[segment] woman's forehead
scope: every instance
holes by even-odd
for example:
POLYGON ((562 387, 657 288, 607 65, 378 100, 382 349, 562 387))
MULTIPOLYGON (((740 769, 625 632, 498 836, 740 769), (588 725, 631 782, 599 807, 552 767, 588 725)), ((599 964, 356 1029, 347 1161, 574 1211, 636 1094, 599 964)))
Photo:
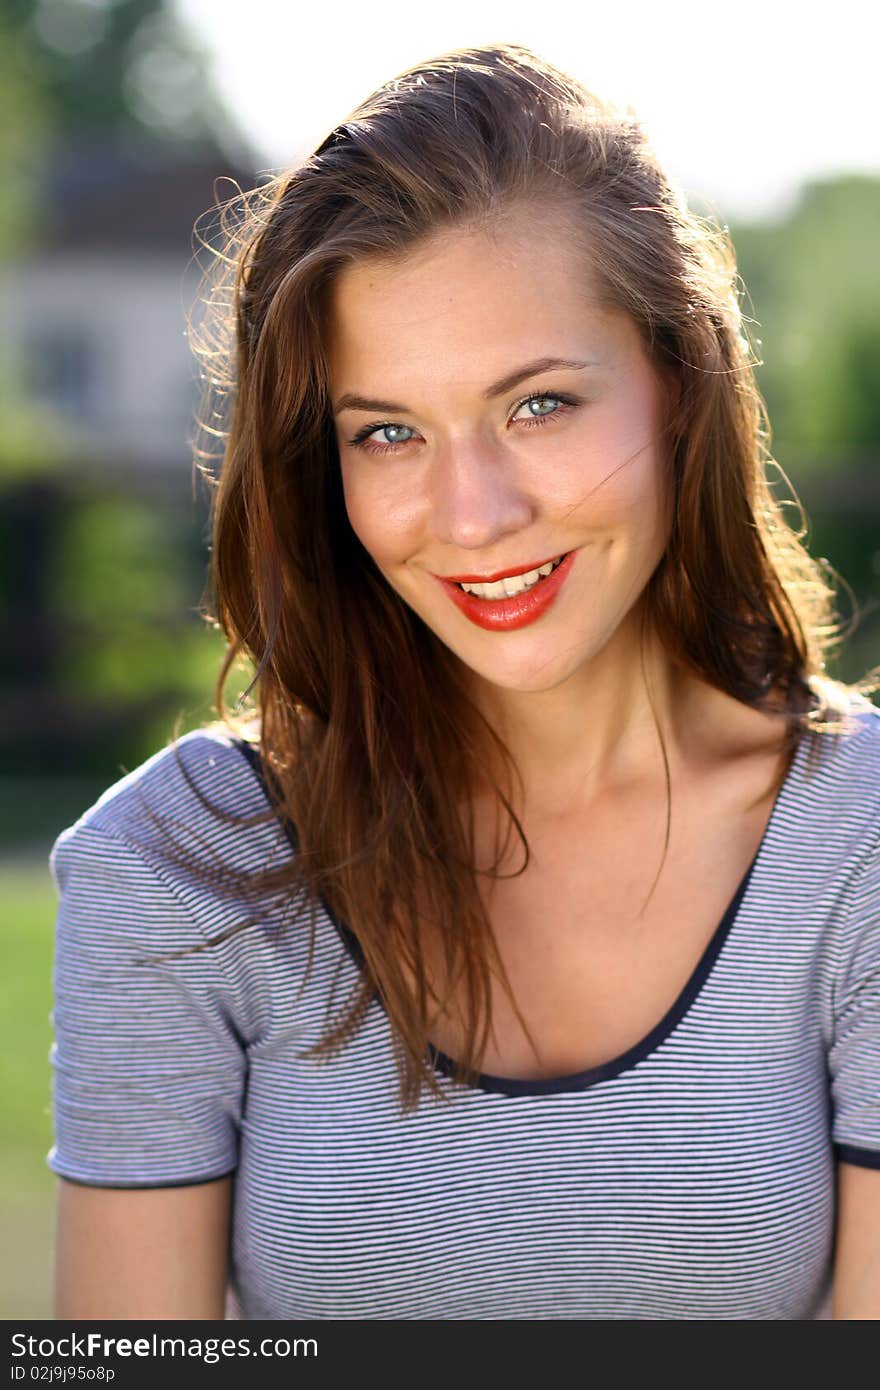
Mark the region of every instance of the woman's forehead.
POLYGON ((548 356, 609 362, 638 347, 635 326, 598 299, 581 251, 557 230, 542 231, 529 242, 518 226, 509 235, 496 231, 489 238, 483 230, 442 234, 395 260, 371 258, 351 265, 340 273, 328 299, 328 359, 336 391, 366 393, 365 373, 419 378, 428 370, 435 376, 444 362, 481 385, 501 375, 510 363, 548 356))
POLYGON ((330 292, 335 303, 348 307, 363 299, 405 297, 415 285, 424 291, 436 283, 439 292, 457 280, 493 288, 499 276, 522 273, 564 276, 570 287, 599 302, 598 282, 582 237, 574 237, 569 220, 542 219, 532 210, 513 215, 508 222, 492 221, 440 229, 424 237, 406 251, 393 255, 368 254, 340 270, 330 292))

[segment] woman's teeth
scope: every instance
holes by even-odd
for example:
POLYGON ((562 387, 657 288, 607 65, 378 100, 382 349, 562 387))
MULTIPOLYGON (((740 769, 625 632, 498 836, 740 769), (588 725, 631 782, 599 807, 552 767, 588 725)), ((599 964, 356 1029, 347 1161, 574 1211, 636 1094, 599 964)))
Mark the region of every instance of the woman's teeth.
POLYGON ((467 592, 484 599, 501 599, 513 597, 528 590, 559 565, 564 555, 538 569, 492 583, 481 584, 462 583, 458 586, 467 592))

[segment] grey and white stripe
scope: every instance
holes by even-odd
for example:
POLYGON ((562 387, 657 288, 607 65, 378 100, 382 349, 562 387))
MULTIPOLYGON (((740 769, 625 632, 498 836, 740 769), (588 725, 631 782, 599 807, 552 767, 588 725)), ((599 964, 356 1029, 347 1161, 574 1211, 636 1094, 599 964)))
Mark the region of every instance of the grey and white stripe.
MULTIPOLYGON (((434 1057, 446 1101, 426 1095, 415 1114, 401 1117, 388 1018, 376 999, 359 1034, 336 1056, 320 1061, 301 1057, 358 977, 358 945, 322 907, 311 973, 305 978, 310 933, 304 904, 267 904, 263 918, 220 944, 160 965, 138 960, 204 943, 244 918, 232 873, 220 872, 209 889, 171 859, 147 811, 174 818, 179 842, 222 868, 252 870, 296 849, 276 821, 245 831, 207 811, 179 771, 171 749, 163 749, 107 790, 55 843, 50 861, 58 886, 52 1051, 55 1140, 47 1165, 71 1181, 108 1186, 183 1185, 236 1173, 230 1309, 241 1318, 568 1319, 806 1319, 825 1315, 833 1251, 835 1160, 880 1168, 880 710, 857 700, 852 735, 822 744, 823 758, 810 776, 804 741, 779 795, 758 854, 682 996, 642 1043, 611 1064, 556 1081, 525 1083, 486 1077, 475 1088, 454 1088, 443 1055, 434 1057)), ((267 804, 257 771, 234 739, 212 730, 188 734, 177 743, 191 778, 222 809, 254 814, 267 804)))

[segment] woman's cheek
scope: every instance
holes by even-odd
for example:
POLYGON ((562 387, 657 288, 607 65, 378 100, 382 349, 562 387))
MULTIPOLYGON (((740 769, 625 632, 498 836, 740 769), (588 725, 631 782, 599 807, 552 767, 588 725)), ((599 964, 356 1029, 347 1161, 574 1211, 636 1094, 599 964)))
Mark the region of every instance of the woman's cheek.
POLYGON ((416 538, 418 509, 412 499, 401 499, 390 486, 364 486, 362 480, 354 478, 351 472, 343 470, 343 490, 349 523, 362 545, 380 566, 402 562, 411 552, 416 538))
POLYGON ((364 481, 359 475, 359 471, 350 465, 343 465, 341 473, 343 492, 347 516, 352 529, 365 548, 372 552, 374 540, 371 534, 371 515, 376 516, 375 508, 370 506, 369 489, 364 487, 364 481))
POLYGON ((599 412, 591 417, 590 428, 580 432, 555 475, 560 480, 557 501, 574 519, 602 529, 637 519, 643 524, 660 504, 663 486, 661 457, 653 413, 645 408, 647 403, 637 399, 630 410, 616 411, 605 419, 599 412))
POLYGON ((551 514, 566 518, 570 523, 603 529, 624 520, 645 490, 639 459, 629 461, 618 437, 612 433, 593 430, 589 435, 564 441, 554 452, 555 456, 545 458, 541 472, 539 494, 546 510, 551 514))

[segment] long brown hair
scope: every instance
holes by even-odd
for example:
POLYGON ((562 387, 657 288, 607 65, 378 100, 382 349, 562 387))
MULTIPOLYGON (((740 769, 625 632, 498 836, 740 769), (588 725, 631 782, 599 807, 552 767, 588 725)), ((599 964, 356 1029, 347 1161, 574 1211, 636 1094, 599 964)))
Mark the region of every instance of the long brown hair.
POLYGON ((514 759, 470 697, 459 661, 386 583, 348 524, 331 417, 324 347, 328 290, 341 269, 366 257, 400 257, 437 229, 489 221, 515 206, 535 204, 573 220, 606 304, 631 315, 657 368, 674 376, 679 388, 666 421, 674 510, 669 546, 643 594, 643 618, 676 662, 747 706, 786 713, 791 750, 807 728, 837 733, 850 688, 824 676, 825 656, 841 639, 828 574, 801 544, 807 526, 792 530, 769 484, 769 430, 741 308, 735 258, 727 231, 693 213, 661 168, 638 121, 522 46, 456 50, 411 68, 373 93, 298 166, 221 205, 204 317, 192 339, 209 383, 201 422, 225 446, 216 476, 207 450, 197 449, 198 466, 212 484, 213 543, 208 613, 229 643, 214 693, 220 726, 259 744, 274 809, 294 827, 300 851, 286 867, 262 874, 256 891, 305 892, 314 916, 319 898, 355 934, 363 964, 358 990, 315 1050, 337 1049, 352 1034, 377 992, 393 1026, 403 1108, 416 1105, 424 1082, 440 1095, 428 1048, 433 1008, 458 999, 465 1040, 455 1078, 472 1081, 490 1031, 492 973, 497 974, 521 1021, 477 887, 473 818, 461 816, 478 781, 492 790, 521 838, 528 864, 529 847, 513 803, 514 759), (242 709, 226 709, 227 678, 244 663, 255 671, 242 709), (425 947, 430 935, 445 961, 445 989, 437 993, 427 977, 425 947))

